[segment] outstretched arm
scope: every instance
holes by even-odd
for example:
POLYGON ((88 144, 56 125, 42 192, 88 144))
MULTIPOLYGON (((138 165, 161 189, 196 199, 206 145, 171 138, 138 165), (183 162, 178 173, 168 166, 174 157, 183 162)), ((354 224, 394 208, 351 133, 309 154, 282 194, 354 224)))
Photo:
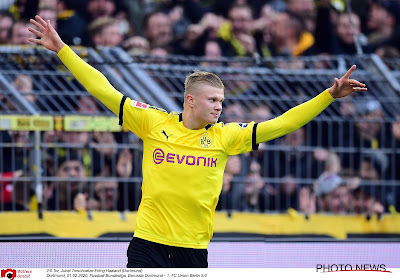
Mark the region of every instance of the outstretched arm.
POLYGON ((356 68, 354 64, 340 79, 336 78, 334 80, 334 85, 312 99, 293 108, 277 118, 258 124, 257 129, 256 140, 257 144, 277 138, 294 131, 303 126, 309 122, 318 115, 336 99, 344 97, 355 91, 358 92, 362 92, 367 91, 366 85, 356 80, 350 78, 350 76, 356 68))
POLYGON ((114 113, 118 116, 119 112, 120 103, 123 96, 109 82, 103 74, 88 64, 72 51, 61 39, 58 34, 49 21, 44 21, 40 16, 36 16, 35 20, 31 19, 30 22, 38 29, 28 28, 29 31, 36 35, 38 39, 34 38, 30 38, 29 41, 42 45, 48 49, 57 53, 58 57, 84 87, 95 97, 114 113))

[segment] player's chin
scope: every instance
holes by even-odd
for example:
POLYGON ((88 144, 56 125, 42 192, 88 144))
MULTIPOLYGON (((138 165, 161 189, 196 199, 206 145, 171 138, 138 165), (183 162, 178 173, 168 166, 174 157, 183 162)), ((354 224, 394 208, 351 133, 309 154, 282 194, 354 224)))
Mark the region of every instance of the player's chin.
POLYGON ((219 118, 219 116, 214 116, 210 119, 210 123, 214 124, 218 122, 219 118))

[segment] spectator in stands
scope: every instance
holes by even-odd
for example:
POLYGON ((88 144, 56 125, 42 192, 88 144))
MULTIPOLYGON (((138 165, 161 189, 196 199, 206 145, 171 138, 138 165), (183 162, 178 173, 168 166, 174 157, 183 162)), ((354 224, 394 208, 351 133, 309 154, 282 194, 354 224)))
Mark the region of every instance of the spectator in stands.
MULTIPOLYGON (((353 123, 343 124, 341 128, 342 140, 339 139, 337 133, 334 137, 335 145, 341 145, 359 148, 368 148, 376 150, 391 146, 390 139, 390 128, 384 121, 384 114, 382 106, 376 99, 371 98, 367 98, 364 100, 359 100, 355 105, 355 112, 353 115, 355 119, 354 126, 353 123)), ((354 168, 358 169, 359 158, 361 157, 359 153, 354 154, 348 153, 344 153, 342 159, 342 163, 344 167, 354 168)))
POLYGON ((241 188, 241 184, 234 182, 234 178, 241 173, 242 167, 242 158, 237 155, 229 158, 224 171, 223 184, 222 189, 218 203, 217 208, 219 210, 231 210, 237 206, 236 203, 242 191, 241 188))
POLYGON ((314 192, 312 187, 307 186, 303 186, 305 187, 300 188, 298 196, 299 196, 299 206, 298 210, 305 214, 306 215, 312 214, 316 212, 316 196, 314 192))
MULTIPOLYGON (((369 13, 367 22, 368 32, 368 44, 374 49, 383 45, 388 44, 393 44, 396 39, 395 37, 398 37, 400 33, 399 24, 400 26, 400 5, 398 1, 388 0, 373 0, 369 6, 369 13)), ((396 44, 394 44, 397 48, 396 44)))
POLYGON ((271 47, 272 55, 279 56, 298 56, 303 54, 307 49, 311 48, 314 43, 314 39, 313 35, 309 32, 304 31, 301 19, 297 16, 286 12, 283 12, 278 14, 275 18, 275 22, 273 32, 273 39, 271 47))
POLYGON ((339 175, 341 171, 341 164, 340 159, 337 153, 331 151, 327 151, 326 150, 327 154, 325 159, 323 159, 324 167, 324 172, 331 174, 334 174, 339 175))
POLYGON ((95 149, 92 152, 92 167, 96 175, 100 170, 105 176, 110 176, 115 173, 114 166, 113 162, 115 162, 117 157, 117 150, 115 146, 116 143, 114 135, 110 132, 93 132, 92 144, 95 145, 95 149))
POLYGON ((248 120, 250 120, 250 119, 256 122, 262 121, 263 120, 267 120, 272 118, 272 113, 270 108, 268 104, 261 102, 258 103, 253 105, 251 105, 249 114, 248 115, 248 120))
POLYGON ((336 30, 337 40, 333 42, 333 46, 332 51, 333 54, 357 54, 357 49, 356 45, 358 40, 360 46, 364 52, 370 52, 366 46, 361 43, 360 39, 362 35, 361 30, 361 23, 358 15, 354 14, 354 13, 350 15, 346 13, 343 13, 338 16, 338 18, 336 26, 336 30))
POLYGON ((256 49, 255 40, 251 33, 251 24, 253 19, 252 12, 250 6, 244 5, 234 5, 229 9, 228 16, 229 21, 223 23, 218 31, 219 39, 220 37, 221 47, 223 51, 223 56, 254 56, 256 49))
MULTIPOLYGON (((75 154, 79 157, 83 164, 85 168, 86 172, 90 172, 91 167, 91 163, 90 150, 88 147, 90 140, 91 134, 88 132, 63 131, 59 132, 56 132, 56 137, 53 143, 62 143, 66 146, 60 147, 50 152, 53 157, 61 157, 59 158, 67 157, 71 154, 75 154)), ((48 139, 45 135, 44 139, 48 139)), ((46 134, 52 134, 50 132, 46 134)))
POLYGON ((143 22, 145 15, 145 14, 149 13, 150 7, 155 2, 139 1, 123 0, 123 2, 126 7, 127 13, 127 17, 128 19, 135 31, 138 36, 143 36, 143 22))
POLYGON ((150 48, 158 47, 162 47, 168 49, 171 53, 173 50, 173 39, 174 39, 173 35, 172 24, 170 19, 167 14, 157 11, 146 15, 144 22, 144 37, 148 40, 150 44, 150 48))
POLYGON ((245 203, 244 210, 258 211, 263 212, 269 208, 266 202, 267 196, 267 188, 264 179, 261 174, 261 165, 256 161, 254 160, 250 162, 249 169, 246 179, 246 182, 243 194, 245 203))
POLYGON ((38 15, 47 20, 50 20, 56 30, 58 30, 57 19, 57 12, 56 7, 48 5, 49 6, 46 6, 40 5, 38 12, 38 15))
POLYGON ((337 11, 331 7, 329 1, 320 1, 318 5, 315 35, 315 45, 306 52, 307 55, 312 55, 324 53, 325 54, 331 54, 335 55, 342 54, 349 54, 347 55, 357 54, 359 51, 367 53, 372 51, 362 39, 364 36, 361 31, 361 23, 360 18, 356 13, 349 14, 345 12, 337 14, 337 11), (336 19, 333 23, 332 18, 336 19))
POLYGON ((31 77, 27 75, 24 74, 20 74, 15 77, 13 82, 12 83, 13 88, 23 95, 22 96, 24 99, 32 104, 36 104, 37 100, 37 95, 36 95, 32 93, 33 89, 33 82, 31 77))
MULTIPOLYGON (((23 99, 34 104, 35 104, 37 100, 37 96, 33 95, 32 92, 33 85, 32 80, 29 75, 21 74, 17 74, 11 84, 11 86, 22 95, 23 99)), ((17 99, 14 95, 9 92, 5 94, 0 94, 0 101, 2 110, 9 111, 17 111, 20 107, 21 101, 17 99)))
POLYGON ((168 1, 163 1, 165 2, 161 4, 160 10, 166 13, 168 16, 170 20, 172 27, 172 33, 174 34, 174 38, 178 40, 184 37, 187 30, 188 26, 192 23, 187 16, 184 9, 184 2, 173 1, 169 1, 167 4, 168 1))
POLYGON ((361 214, 371 215, 376 214, 380 215, 384 213, 385 209, 381 202, 377 198, 377 194, 379 197, 379 190, 376 190, 374 186, 365 186, 361 185, 352 191, 351 211, 352 213, 361 214))
POLYGON ((16 0, 13 5, 9 8, 9 10, 13 15, 14 19, 18 21, 23 20, 21 21, 26 21, 38 14, 37 13, 39 4, 39 0, 16 0))
POLYGON ((241 102, 232 102, 230 103, 225 105, 224 108, 223 115, 223 119, 225 123, 236 122, 240 123, 245 122, 245 112, 241 102))
POLYGON ((9 39, 10 44, 19 45, 32 45, 32 44, 29 40, 30 36, 31 36, 29 31, 26 29, 32 25, 27 21, 25 20, 15 21, 11 29, 10 41, 9 39))
POLYGON ((256 41, 256 46, 258 54, 262 57, 272 57, 271 45, 273 41, 273 26, 276 20, 278 13, 274 10, 270 4, 265 4, 262 8, 260 13, 260 17, 253 22, 253 26, 256 31, 255 35, 256 41))
POLYGON ((371 153, 367 153, 362 154, 361 159, 359 170, 359 175, 362 179, 375 182, 375 183, 379 184, 379 181, 384 178, 388 167, 388 160, 385 154, 378 150, 371 153))
POLYGON ((205 33, 206 35, 206 39, 215 40, 219 39, 218 38, 218 32, 222 25, 226 20, 225 18, 219 15, 215 14, 211 12, 207 12, 209 13, 205 13, 198 24, 199 28, 199 34, 201 34, 205 33))
POLYGON ((317 208, 318 212, 328 212, 336 214, 344 214, 348 213, 350 209, 350 205, 351 197, 349 190, 346 185, 342 178, 335 174, 324 172, 317 180, 314 185, 314 190, 317 197, 317 208))
POLYGON ((280 181, 276 190, 271 198, 270 207, 271 210, 283 212, 287 211, 290 208, 295 209, 299 209, 300 206, 299 201, 298 191, 300 190, 300 185, 299 185, 295 176, 291 174, 289 174, 280 178, 280 181))
POLYGON ((118 0, 88 0, 86 5, 86 9, 87 15, 90 21, 97 19, 101 17, 110 17, 114 16, 118 12, 117 7, 118 0))
MULTIPOLYGON (((87 3, 85 13, 86 25, 88 26, 94 21, 100 18, 104 17, 108 17, 113 18, 118 22, 119 28, 119 32, 121 32, 124 37, 127 36, 127 37, 131 35, 133 31, 131 26, 127 19, 127 14, 125 9, 124 4, 121 0, 88 0, 87 3)), ((90 45, 89 41, 83 43, 86 45, 90 45)), ((90 38, 90 35, 88 33, 87 38, 90 38)))
POLYGON ((112 47, 121 46, 124 39, 123 33, 121 31, 119 22, 115 19, 110 17, 101 17, 94 20, 89 24, 88 29, 88 33, 90 37, 91 42, 94 47, 103 46, 112 47))
POLYGON ((9 202, 4 204, 4 211, 29 211, 30 207, 31 199, 34 193, 34 191, 30 188, 31 182, 26 182, 19 180, 13 182, 13 196, 12 194, 13 200, 9 202))
POLYGON ((309 32, 307 33, 313 34, 315 30, 315 11, 316 13, 315 5, 315 1, 313 0, 288 0, 286 6, 288 12, 295 15, 299 18, 301 19, 304 32, 309 32))
POLYGON ((381 184, 383 179, 387 178, 387 173, 389 164, 387 156, 383 152, 376 150, 375 152, 362 154, 358 170, 362 183, 368 184, 370 191, 377 201, 381 203, 387 211, 389 205, 393 204, 395 192, 390 186, 386 186, 381 184))
POLYGON ((87 176, 82 159, 82 158, 74 154, 69 154, 68 157, 60 157, 57 165, 55 177, 60 180, 49 183, 48 188, 51 196, 47 198, 47 210, 70 210, 74 209, 76 210, 82 208, 82 196, 76 196, 80 193, 85 193, 87 189, 86 180, 87 176))
POLYGON ((3 11, 0 11, 0 45, 3 44, 8 44, 9 42, 10 37, 11 29, 14 23, 14 20, 11 14, 7 12, 3 11))
MULTIPOLYGON (((204 56, 204 50, 208 41, 217 41, 218 37, 218 31, 225 19, 210 12, 207 12, 201 19, 198 23, 193 23, 188 26, 184 35, 175 42, 174 51, 176 54, 185 55, 189 55, 204 56)), ((222 48, 219 46, 220 50, 222 48)), ((222 56, 222 49, 221 54, 222 56)))
POLYGON ((150 51, 150 45, 149 41, 145 38, 141 36, 132 36, 124 41, 123 44, 124 49, 128 51, 130 55, 139 55, 148 54, 150 51))
POLYGON ((356 128, 355 138, 352 144, 357 147, 365 147, 370 148, 377 149, 390 146, 389 139, 390 131, 389 127, 385 126, 384 119, 384 112, 381 103, 375 99, 370 98, 362 102, 358 102, 356 108, 357 120, 355 124, 356 128))
POLYGON ((220 46, 216 40, 209 40, 205 43, 204 50, 204 56, 203 54, 204 61, 200 63, 202 67, 215 67, 222 66, 221 62, 217 61, 222 58, 222 51, 220 46))
MULTIPOLYGON (((141 199, 141 182, 124 182, 122 181, 118 183, 118 194, 119 192, 117 207, 119 211, 129 210, 132 211, 136 211, 138 207, 139 203, 141 199)), ((118 178, 125 179, 131 178, 133 176, 138 176, 141 174, 141 170, 140 166, 134 165, 135 156, 138 158, 141 156, 137 154, 135 155, 132 151, 128 149, 123 149, 118 153, 116 171, 116 175, 118 178)))
POLYGON ((73 209, 79 211, 95 211, 102 210, 101 207, 100 199, 97 195, 97 193, 92 189, 94 188, 87 186, 89 185, 85 185, 85 186, 78 190, 75 190, 71 192, 71 196, 73 199, 73 209))
POLYGON ((307 145, 306 138, 306 129, 303 127, 296 131, 288 134, 281 138, 276 142, 287 147, 277 152, 271 152, 268 164, 269 168, 268 172, 268 176, 273 177, 282 177, 290 175, 294 176, 296 178, 316 178, 318 175, 319 167, 318 161, 314 158, 312 153, 306 151, 302 148, 307 145))
MULTIPOLYGON (((259 144, 258 150, 250 152, 250 158, 256 160, 261 166, 261 176, 268 177, 268 172, 265 171, 269 169, 268 163, 269 165, 269 156, 270 152, 266 149, 268 145, 273 145, 273 141, 268 142, 270 143, 265 142, 259 144)), ((272 114, 269 105, 260 101, 259 103, 250 106, 250 111, 245 117, 247 123, 251 120, 257 122, 265 120, 268 120, 272 118, 272 114)))
POLYGON ((108 211, 117 210, 117 203, 119 195, 118 190, 118 184, 116 180, 114 179, 107 179, 104 181, 100 181, 95 183, 94 188, 95 193, 97 198, 99 198, 100 206, 100 210, 104 210, 108 211))
POLYGON ((86 35, 86 29, 87 25, 86 21, 83 16, 73 9, 73 6, 70 1, 66 0, 57 0, 57 30, 60 35, 64 39, 67 44, 74 45, 81 45, 88 40, 84 38, 86 35))
POLYGON ((92 114, 99 113, 100 109, 98 103, 92 96, 84 95, 79 97, 78 98, 76 109, 77 112, 84 115, 88 115, 92 114))
POLYGON ((114 172, 112 163, 116 160, 115 138, 111 132, 96 132, 92 133, 86 132, 70 132, 64 131, 59 134, 58 142, 65 143, 65 148, 58 148, 57 151, 58 156, 65 157, 72 153, 79 155, 83 161, 87 174, 97 174, 101 172, 108 176, 114 172))

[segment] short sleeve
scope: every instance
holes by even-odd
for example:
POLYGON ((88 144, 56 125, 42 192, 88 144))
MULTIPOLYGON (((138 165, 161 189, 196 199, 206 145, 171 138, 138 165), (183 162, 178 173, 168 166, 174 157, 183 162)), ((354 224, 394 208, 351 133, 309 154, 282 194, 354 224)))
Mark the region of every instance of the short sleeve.
POLYGON ((127 98, 121 106, 120 115, 120 124, 125 127, 131 131, 143 140, 151 130, 158 123, 164 119, 167 114, 166 111, 157 108, 148 104, 127 98))
POLYGON ((256 141, 255 136, 256 136, 255 132, 257 124, 253 122, 247 123, 237 123, 233 122, 235 123, 231 123, 225 124, 222 128, 222 135, 221 139, 224 147, 228 155, 235 155, 245 153, 253 150, 257 150, 257 146, 255 142, 256 141))

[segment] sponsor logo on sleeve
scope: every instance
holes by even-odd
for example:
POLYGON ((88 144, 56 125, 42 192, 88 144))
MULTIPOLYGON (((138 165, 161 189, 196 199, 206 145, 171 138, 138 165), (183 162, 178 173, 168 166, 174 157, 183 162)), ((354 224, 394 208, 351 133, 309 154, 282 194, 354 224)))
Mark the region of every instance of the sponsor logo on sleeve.
POLYGON ((131 106, 134 107, 142 109, 148 109, 150 105, 149 105, 145 103, 139 102, 141 101, 132 100, 131 106))

